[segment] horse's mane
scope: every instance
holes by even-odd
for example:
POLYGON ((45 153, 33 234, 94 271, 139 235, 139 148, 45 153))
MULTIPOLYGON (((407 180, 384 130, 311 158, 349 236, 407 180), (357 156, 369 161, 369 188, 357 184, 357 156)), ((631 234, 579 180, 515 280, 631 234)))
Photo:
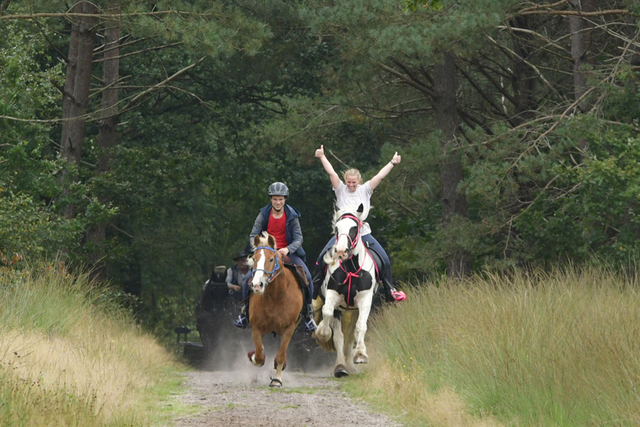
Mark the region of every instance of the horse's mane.
MULTIPOLYGON (((266 246, 268 243, 268 233, 267 231, 263 231, 262 233, 258 235, 259 238, 260 246, 266 246)), ((255 252, 256 247, 253 244, 253 242, 251 242, 252 251, 253 249, 255 252)))
POLYGON ((335 228, 337 222, 343 215, 350 214, 360 219, 361 219, 361 215, 357 211, 359 206, 348 206, 345 208, 336 211, 334 214, 332 222, 333 227, 335 228))
MULTIPOLYGON (((258 235, 259 239, 259 246, 268 246, 268 235, 267 231, 263 231, 262 233, 258 235)), ((249 256, 247 260, 247 265, 251 267, 255 266, 254 265, 254 261, 253 256, 249 256)), ((256 249, 256 245, 255 247, 252 239, 251 241, 251 248, 254 253, 256 249)), ((277 252, 277 244, 275 244, 274 248, 277 252)))

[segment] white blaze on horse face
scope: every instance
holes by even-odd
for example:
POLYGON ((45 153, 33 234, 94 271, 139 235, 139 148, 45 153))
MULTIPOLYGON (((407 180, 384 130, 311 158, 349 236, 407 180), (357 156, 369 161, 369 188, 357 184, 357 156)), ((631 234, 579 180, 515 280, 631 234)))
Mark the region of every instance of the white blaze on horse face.
POLYGON ((334 246, 335 252, 338 258, 344 261, 350 256, 351 252, 351 239, 349 235, 354 222, 341 220, 336 223, 337 235, 336 242, 334 246))
POLYGON ((335 253, 339 259, 344 260, 348 257, 348 250, 350 246, 349 244, 349 240, 347 235, 342 234, 338 238, 335 245, 335 253))
POLYGON ((252 281, 252 289, 254 293, 260 294, 264 292, 264 288, 268 281, 268 278, 264 271, 265 270, 266 256, 265 251, 266 250, 262 249, 258 252, 260 253, 260 258, 258 261, 257 265, 254 265, 255 272, 252 281))

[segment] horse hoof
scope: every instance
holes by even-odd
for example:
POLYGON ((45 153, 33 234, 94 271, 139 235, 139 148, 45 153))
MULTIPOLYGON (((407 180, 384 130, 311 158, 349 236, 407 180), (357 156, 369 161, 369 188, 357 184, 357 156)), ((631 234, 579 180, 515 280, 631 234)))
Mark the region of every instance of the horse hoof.
POLYGON ((281 388, 282 386, 282 381, 276 378, 271 378, 271 382, 269 385, 270 388, 281 388))
POLYGON ((334 370, 334 376, 337 378, 349 377, 349 374, 345 367, 342 365, 338 365, 334 370))
POLYGON ((256 366, 262 367, 264 364, 264 360, 262 364, 258 364, 255 359, 255 351, 251 351, 248 353, 248 357, 251 362, 256 366))
POLYGON ((315 332, 315 337, 319 342, 324 343, 328 342, 331 337, 331 333, 330 330, 331 329, 327 330, 322 323, 317 328, 315 332))
POLYGON ((365 355, 359 354, 361 355, 357 355, 354 359, 354 364, 364 364, 368 363, 368 357, 365 355))

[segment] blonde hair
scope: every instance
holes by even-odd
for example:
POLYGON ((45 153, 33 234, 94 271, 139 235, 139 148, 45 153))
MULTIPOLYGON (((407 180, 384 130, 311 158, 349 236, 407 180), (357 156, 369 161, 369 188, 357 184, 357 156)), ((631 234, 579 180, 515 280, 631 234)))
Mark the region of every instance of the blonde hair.
POLYGON ((362 177, 360 172, 358 169, 352 168, 342 173, 343 174, 343 178, 346 184, 347 178, 347 176, 355 176, 361 186, 363 183, 362 177))

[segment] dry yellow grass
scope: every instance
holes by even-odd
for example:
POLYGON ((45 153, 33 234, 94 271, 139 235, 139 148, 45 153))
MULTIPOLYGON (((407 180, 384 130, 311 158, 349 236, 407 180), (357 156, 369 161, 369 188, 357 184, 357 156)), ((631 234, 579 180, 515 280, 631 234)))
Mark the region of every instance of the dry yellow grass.
POLYGON ((101 292, 91 285, 66 274, 62 276, 56 271, 46 272, 43 268, 37 277, 8 275, 0 278, 0 309, 5 307, 3 314, 10 313, 11 319, 0 319, 5 326, 0 328, 0 403, 0 426, 97 426, 152 425, 154 416, 146 409, 150 405, 158 405, 149 400, 165 377, 164 372, 177 366, 172 356, 149 335, 144 333, 134 324, 133 319, 107 302, 98 303, 96 297, 101 292))
POLYGON ((481 418, 473 416, 467 412, 467 406, 463 399, 450 388, 444 387, 432 393, 417 374, 420 369, 416 364, 409 361, 410 365, 394 363, 379 358, 376 352, 376 357, 363 377, 356 379, 355 387, 363 386, 370 391, 366 397, 397 412, 398 410, 407 415, 407 419, 411 420, 418 425, 434 427, 502 427, 502 424, 489 415, 481 418))
MULTIPOLYGON (((170 363, 167 353, 150 338, 142 336, 134 337, 120 337, 117 341, 108 337, 64 338, 39 334, 25 334, 14 331, 2 334, 0 338, 0 364, 3 368, 5 378, 11 377, 14 383, 22 383, 32 399, 45 399, 48 393, 62 391, 86 403, 87 409, 104 421, 135 410, 140 404, 139 397, 141 389, 154 386, 154 377, 149 375, 149 367, 158 364, 170 363)), ((56 408, 52 408, 48 413, 39 415, 45 420, 55 413, 56 408)), ((32 419, 33 425, 41 425, 38 419, 32 419)))

